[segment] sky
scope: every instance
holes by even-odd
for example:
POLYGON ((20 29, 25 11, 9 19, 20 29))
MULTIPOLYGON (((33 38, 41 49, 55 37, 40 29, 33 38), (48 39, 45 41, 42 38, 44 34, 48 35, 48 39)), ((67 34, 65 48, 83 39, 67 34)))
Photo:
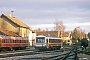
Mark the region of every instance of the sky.
POLYGON ((90 0, 1 0, 0 3, 0 9, 1 13, 0 14, 12 14, 11 11, 15 11, 13 12, 13 16, 15 16, 16 17, 29 26, 34 30, 34 29, 38 29, 39 28, 44 30, 48 29, 49 30, 54 30, 55 24, 54 25, 55 20, 63 21, 63 23, 66 28, 65 30, 67 31, 71 31, 75 29, 74 28, 78 27, 78 26, 84 31, 87 33, 90 32, 90 0))

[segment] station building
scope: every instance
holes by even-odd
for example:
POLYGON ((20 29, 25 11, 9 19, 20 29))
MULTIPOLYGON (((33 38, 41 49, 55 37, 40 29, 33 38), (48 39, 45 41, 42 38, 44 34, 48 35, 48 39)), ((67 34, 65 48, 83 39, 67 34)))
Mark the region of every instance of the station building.
POLYGON ((16 34, 16 36, 27 37, 29 39, 30 45, 31 47, 32 45, 32 33, 33 33, 30 27, 23 22, 17 18, 13 16, 12 16, 9 14, 2 14, 0 17, 0 32, 3 31, 4 31, 4 34, 6 30, 6 32, 9 31, 10 31, 16 34))

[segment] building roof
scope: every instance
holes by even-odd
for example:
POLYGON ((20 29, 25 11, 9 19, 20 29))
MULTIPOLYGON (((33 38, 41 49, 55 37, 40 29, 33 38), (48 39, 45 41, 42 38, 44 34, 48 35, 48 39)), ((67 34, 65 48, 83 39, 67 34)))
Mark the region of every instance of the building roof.
POLYGON ((0 33, 2 33, 8 36, 18 36, 18 35, 11 31, 5 30, 0 30, 0 33))
POLYGON ((8 14, 2 14, 1 17, 4 16, 5 17, 14 23, 21 27, 29 28, 29 29, 31 28, 17 18, 12 16, 8 14))
MULTIPOLYGON (((51 36, 58 36, 58 31, 36 31, 36 33, 37 37, 38 35, 51 36)), ((62 37, 68 37, 68 34, 64 33, 63 32, 62 37)))

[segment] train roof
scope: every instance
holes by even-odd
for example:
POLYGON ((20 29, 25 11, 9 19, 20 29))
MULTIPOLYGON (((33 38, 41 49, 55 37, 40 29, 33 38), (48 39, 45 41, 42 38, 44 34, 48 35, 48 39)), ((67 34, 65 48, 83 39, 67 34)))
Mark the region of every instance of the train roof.
POLYGON ((62 39, 60 37, 54 36, 48 36, 40 35, 35 37, 42 37, 51 38, 55 38, 62 39))
POLYGON ((54 36, 45 36, 48 37, 58 38, 60 37, 54 36))
POLYGON ((38 37, 47 37, 43 35, 37 35, 39 36, 35 36, 38 37))
POLYGON ((58 38, 56 39, 62 39, 60 37, 54 36, 46 36, 46 38, 56 38, 54 39, 58 38))

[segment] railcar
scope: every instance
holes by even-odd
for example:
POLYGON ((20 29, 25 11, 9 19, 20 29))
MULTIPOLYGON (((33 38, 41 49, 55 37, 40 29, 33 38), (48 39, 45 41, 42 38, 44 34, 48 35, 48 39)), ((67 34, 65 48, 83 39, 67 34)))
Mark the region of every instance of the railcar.
POLYGON ((35 43, 35 49, 42 50, 52 49, 50 50, 60 49, 62 46, 62 39, 58 37, 52 36, 46 36, 38 35, 40 36, 36 36, 35 43))
POLYGON ((0 35, 0 51, 5 50, 12 50, 23 49, 27 47, 28 45, 28 38, 23 37, 19 37, 9 36, 0 35))

